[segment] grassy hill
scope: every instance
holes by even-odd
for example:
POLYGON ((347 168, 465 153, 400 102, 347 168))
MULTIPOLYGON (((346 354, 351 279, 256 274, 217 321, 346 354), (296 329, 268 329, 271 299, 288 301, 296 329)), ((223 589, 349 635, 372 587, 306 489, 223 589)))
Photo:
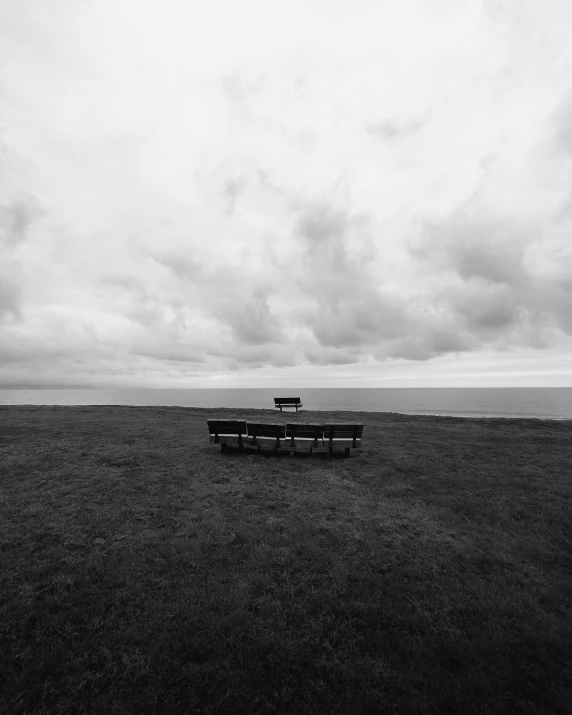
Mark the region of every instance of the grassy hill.
POLYGON ((1 713, 352 713, 478 713, 571 714, 572 693, 572 422, 406 416, 386 413, 308 412, 281 414, 267 410, 95 407, 0 407, 0 667, 4 682, 0 692, 1 713), (208 444, 206 418, 215 416, 278 421, 357 421, 365 423, 363 447, 349 458, 230 451, 208 444))

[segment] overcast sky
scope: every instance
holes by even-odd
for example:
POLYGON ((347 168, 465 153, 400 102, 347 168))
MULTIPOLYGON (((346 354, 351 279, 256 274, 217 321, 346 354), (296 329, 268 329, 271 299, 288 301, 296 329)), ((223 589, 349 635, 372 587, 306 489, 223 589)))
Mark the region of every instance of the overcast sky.
POLYGON ((0 386, 75 385, 178 387, 572 385, 572 3, 568 0, 53 0, 0 0, 0 386))

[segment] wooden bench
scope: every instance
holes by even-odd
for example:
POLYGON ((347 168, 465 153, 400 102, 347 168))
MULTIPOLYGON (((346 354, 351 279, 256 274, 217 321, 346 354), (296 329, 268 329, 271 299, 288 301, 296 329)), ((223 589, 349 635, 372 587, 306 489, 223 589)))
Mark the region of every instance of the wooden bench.
POLYGON ((265 423, 251 423, 247 425, 246 421, 228 420, 207 420, 210 438, 210 443, 221 444, 221 452, 225 452, 229 444, 238 446, 241 453, 245 444, 255 447, 260 451, 262 446, 268 446, 273 447, 275 451, 282 447, 293 450, 302 448, 309 449, 311 454, 314 448, 327 448, 331 456, 335 449, 343 448, 345 452, 345 456, 349 458, 351 449, 360 449, 364 424, 353 424, 289 423, 285 425, 265 423))
POLYGON ((275 451, 283 446, 286 435, 286 425, 263 423, 248 423, 248 434, 246 440, 248 445, 255 447, 260 451, 262 446, 273 446, 275 451))
POLYGON ((350 448, 360 449, 364 424, 329 424, 324 426, 324 444, 328 446, 329 453, 333 454, 334 448, 344 448, 346 457, 350 457, 350 448))
POLYGON ((305 448, 309 448, 311 454, 314 448, 324 447, 323 436, 324 428, 322 424, 308 423, 309 424, 292 423, 286 424, 286 434, 285 447, 290 449, 305 448))
POLYGON ((243 451, 244 438, 247 436, 247 426, 246 421, 226 420, 207 420, 210 438, 210 443, 221 444, 221 452, 225 452, 229 444, 237 445, 240 451, 243 451))
POLYGON ((282 406, 290 406, 295 407, 297 413, 299 406, 300 408, 303 406, 301 402, 299 397, 287 397, 283 398, 274 398, 275 408, 279 407, 282 413, 282 406))

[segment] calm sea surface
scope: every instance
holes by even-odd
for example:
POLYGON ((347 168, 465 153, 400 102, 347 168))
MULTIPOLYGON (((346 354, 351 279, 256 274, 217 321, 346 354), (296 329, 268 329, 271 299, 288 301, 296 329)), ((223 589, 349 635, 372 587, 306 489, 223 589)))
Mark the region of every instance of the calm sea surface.
POLYGON ((181 406, 211 408, 223 407, 246 408, 274 408, 273 398, 283 396, 300 396, 305 410, 339 410, 463 416, 472 417, 529 417, 559 419, 572 419, 572 388, 349 388, 283 389, 85 389, 29 390, 0 390, 0 405, 26 404, 35 405, 123 405, 146 406, 181 406))

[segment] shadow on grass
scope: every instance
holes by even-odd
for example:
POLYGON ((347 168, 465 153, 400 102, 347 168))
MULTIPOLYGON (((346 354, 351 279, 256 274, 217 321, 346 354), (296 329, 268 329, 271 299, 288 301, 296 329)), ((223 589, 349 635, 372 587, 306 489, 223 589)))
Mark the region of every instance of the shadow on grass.
POLYGON ((262 449, 259 451, 251 448, 245 447, 242 453, 237 447, 229 447, 226 451, 222 451, 217 445, 209 445, 209 447, 218 447, 210 451, 218 452, 218 456, 225 459, 241 458, 249 456, 255 456, 259 458, 278 460, 286 459, 313 460, 323 461, 356 459, 357 453, 346 456, 344 452, 336 451, 331 455, 322 449, 317 450, 312 453, 308 450, 298 451, 281 449, 277 450, 262 449))

